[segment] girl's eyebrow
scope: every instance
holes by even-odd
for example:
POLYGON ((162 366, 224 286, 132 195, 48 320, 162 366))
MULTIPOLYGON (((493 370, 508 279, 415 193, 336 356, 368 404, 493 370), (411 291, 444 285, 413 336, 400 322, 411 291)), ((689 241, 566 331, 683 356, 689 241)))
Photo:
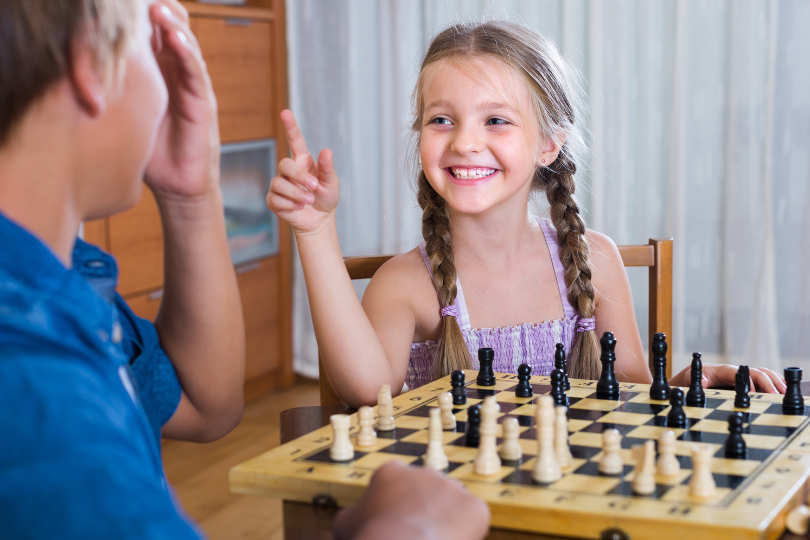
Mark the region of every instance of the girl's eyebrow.
MULTIPOLYGON (((515 111, 509 104, 497 102, 490 102, 492 101, 479 104, 476 108, 479 111, 505 110, 513 112, 515 111)), ((436 108, 453 108, 453 106, 448 100, 439 99, 426 105, 425 110, 427 111, 436 108)))

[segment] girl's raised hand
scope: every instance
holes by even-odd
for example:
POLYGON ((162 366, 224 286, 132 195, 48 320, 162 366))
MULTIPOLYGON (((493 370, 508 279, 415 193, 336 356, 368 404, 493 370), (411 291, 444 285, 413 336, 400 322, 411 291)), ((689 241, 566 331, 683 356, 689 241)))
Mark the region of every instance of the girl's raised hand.
POLYGON ((339 200, 339 191, 338 178, 334 169, 332 152, 325 148, 320 154, 316 163, 309 151, 294 116, 291 111, 285 110, 280 114, 287 136, 293 158, 282 158, 278 168, 278 175, 272 180, 266 201, 269 208, 281 218, 288 222, 296 233, 305 234, 316 231, 334 212, 339 200))
MULTIPOLYGON (((750 380, 750 391, 785 394, 786 384, 784 377, 768 368, 751 368, 749 370, 750 380)), ((705 388, 721 386, 734 386, 736 373, 740 366, 724 364, 703 364, 703 375, 702 386, 705 388)), ((691 379, 691 368, 687 367, 670 381, 672 385, 688 387, 691 379)))

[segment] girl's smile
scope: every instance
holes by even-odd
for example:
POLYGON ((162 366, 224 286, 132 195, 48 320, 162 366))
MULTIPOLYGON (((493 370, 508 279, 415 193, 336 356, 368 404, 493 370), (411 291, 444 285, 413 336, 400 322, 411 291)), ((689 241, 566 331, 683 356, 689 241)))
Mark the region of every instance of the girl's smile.
POLYGON ((446 174, 449 175, 451 182, 458 185, 473 185, 486 183, 494 178, 500 170, 486 167, 468 166, 459 166, 457 167, 448 167, 444 169, 446 174))

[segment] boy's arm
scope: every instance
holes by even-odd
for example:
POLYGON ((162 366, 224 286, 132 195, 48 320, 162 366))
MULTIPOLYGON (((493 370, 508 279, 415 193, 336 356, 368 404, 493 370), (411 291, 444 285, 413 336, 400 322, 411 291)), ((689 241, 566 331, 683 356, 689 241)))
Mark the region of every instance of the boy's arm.
POLYGON ((161 213, 165 245, 165 285, 161 308, 155 322, 161 345, 171 359, 183 388, 183 394, 177 410, 164 427, 164 436, 201 442, 213 440, 226 434, 240 421, 243 408, 244 360, 245 338, 240 299, 227 241, 219 179, 219 146, 216 101, 199 46, 188 25, 188 14, 176 0, 162 0, 151 7, 152 21, 157 25, 162 49, 156 54, 169 90, 169 108, 159 132, 154 154, 146 172, 145 181, 154 193, 161 213))

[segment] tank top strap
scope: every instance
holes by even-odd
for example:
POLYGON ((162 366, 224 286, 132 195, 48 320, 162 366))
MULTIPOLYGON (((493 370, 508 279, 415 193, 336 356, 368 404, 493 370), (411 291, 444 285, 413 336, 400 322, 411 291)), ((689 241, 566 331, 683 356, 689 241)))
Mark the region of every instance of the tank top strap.
MULTIPOLYGON (((457 320, 462 331, 470 330, 471 326, 469 316, 460 281, 457 275, 456 281, 457 293, 454 304, 458 307, 459 316, 457 320)), ((419 245, 419 249, 423 259, 423 261, 430 275, 432 282, 433 274, 429 259, 426 250, 425 243, 423 240, 419 245)))
POLYGON ((564 268, 561 260, 559 246, 557 238, 556 230, 550 220, 546 218, 538 218, 538 221, 543 231, 551 257, 555 273, 564 311, 564 316, 570 319, 578 316, 577 312, 570 303, 567 296, 567 288, 564 277, 564 268))

